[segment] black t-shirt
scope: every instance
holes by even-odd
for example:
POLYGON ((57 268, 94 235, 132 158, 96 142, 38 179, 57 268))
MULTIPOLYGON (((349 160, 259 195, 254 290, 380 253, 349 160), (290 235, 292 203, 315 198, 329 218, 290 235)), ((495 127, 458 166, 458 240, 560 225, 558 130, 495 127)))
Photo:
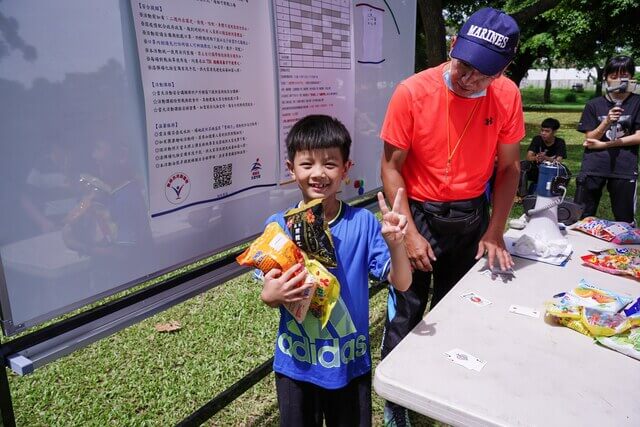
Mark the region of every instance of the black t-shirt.
POLYGON ((561 156, 563 159, 567 159, 566 146, 565 140, 561 138, 555 137, 554 142, 549 146, 546 145, 540 135, 535 135, 528 149, 528 150, 536 154, 546 151, 546 156, 550 157, 561 156))
MULTIPOLYGON (((591 150, 585 148, 582 163, 582 171, 590 175, 607 177, 624 178, 637 178, 638 172, 638 145, 626 147, 616 147, 600 150, 591 150)), ((608 141, 635 133, 640 127, 640 96, 631 93, 622 104, 623 112, 617 125, 617 136, 610 135, 611 131, 607 130, 601 140, 608 141)), ((610 110, 615 104, 604 97, 599 97, 589 101, 584 108, 577 130, 584 133, 595 129, 605 118, 610 110)))

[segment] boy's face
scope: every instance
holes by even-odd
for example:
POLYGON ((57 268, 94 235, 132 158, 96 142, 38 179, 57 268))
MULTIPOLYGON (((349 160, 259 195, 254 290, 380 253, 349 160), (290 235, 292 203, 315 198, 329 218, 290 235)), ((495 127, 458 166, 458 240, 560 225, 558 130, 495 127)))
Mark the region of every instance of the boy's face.
POLYGON ((297 183, 303 195, 303 199, 305 203, 311 200, 320 198, 327 199, 334 199, 340 188, 342 180, 346 177, 350 164, 342 158, 342 154, 339 148, 333 147, 334 148, 309 150, 297 152, 294 158, 293 162, 287 160, 287 165, 293 177, 297 183))
POLYGON ((542 138, 546 143, 552 143, 554 140, 555 135, 556 131, 550 128, 541 127, 540 131, 540 135, 542 138))

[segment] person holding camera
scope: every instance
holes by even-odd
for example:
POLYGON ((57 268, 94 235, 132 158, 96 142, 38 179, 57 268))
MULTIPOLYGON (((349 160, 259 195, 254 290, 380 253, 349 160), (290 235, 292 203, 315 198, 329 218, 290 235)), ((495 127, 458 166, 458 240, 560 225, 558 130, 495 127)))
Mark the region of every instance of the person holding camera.
POLYGON ((605 95, 591 100, 585 106, 577 130, 585 133, 584 150, 581 171, 577 179, 576 201, 584 205, 583 217, 595 216, 605 184, 610 196, 614 220, 635 223, 635 199, 638 174, 638 146, 640 142, 640 96, 633 93, 635 89, 635 81, 631 80, 635 71, 634 60, 628 56, 615 56, 609 60, 604 69, 606 88, 605 95))

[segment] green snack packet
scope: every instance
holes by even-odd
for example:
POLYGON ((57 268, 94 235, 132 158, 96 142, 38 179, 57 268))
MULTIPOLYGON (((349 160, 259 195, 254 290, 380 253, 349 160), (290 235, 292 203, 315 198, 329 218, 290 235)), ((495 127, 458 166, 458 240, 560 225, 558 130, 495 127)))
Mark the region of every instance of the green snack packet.
POLYGON ((325 218, 321 199, 316 199, 297 208, 291 209, 284 214, 287 227, 292 237, 292 239, 300 249, 304 251, 309 257, 318 261, 326 267, 331 268, 337 267, 337 262, 333 243, 328 224, 325 218))

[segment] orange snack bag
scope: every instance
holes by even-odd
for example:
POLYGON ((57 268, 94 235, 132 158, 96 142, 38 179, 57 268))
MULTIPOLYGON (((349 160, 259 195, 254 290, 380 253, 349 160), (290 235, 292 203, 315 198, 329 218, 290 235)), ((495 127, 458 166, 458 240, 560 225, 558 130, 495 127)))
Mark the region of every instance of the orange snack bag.
POLYGON ((297 263, 303 263, 303 258, 302 253, 292 240, 288 237, 279 224, 275 222, 271 222, 266 227, 263 233, 240 255, 236 259, 239 264, 260 269, 264 273, 268 273, 272 268, 277 268, 284 272, 297 263))
MULTIPOLYGON (((236 258, 237 262, 242 265, 258 268, 265 274, 274 268, 280 269, 282 273, 297 263, 304 263, 303 253, 285 233, 278 223, 272 221, 266 227, 262 235, 257 238, 243 253, 236 258)), ((316 280, 312 275, 308 275, 305 282, 312 285, 307 291, 303 300, 284 304, 284 306, 299 323, 303 322, 309 309, 312 295, 314 295, 316 287, 316 280)))

